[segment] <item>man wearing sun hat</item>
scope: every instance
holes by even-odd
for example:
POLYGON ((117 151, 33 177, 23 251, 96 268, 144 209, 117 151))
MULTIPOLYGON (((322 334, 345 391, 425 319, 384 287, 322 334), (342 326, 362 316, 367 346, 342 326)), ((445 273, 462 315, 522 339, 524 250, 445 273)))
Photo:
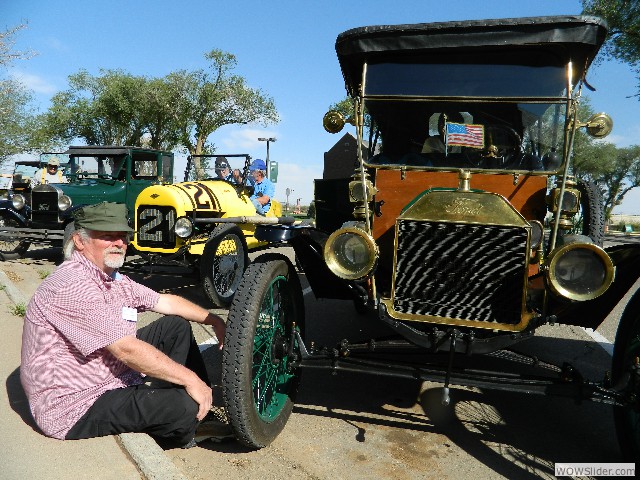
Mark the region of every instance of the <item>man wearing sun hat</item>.
POLYGON ((33 178, 34 184, 47 184, 68 183, 67 178, 62 173, 60 169, 60 160, 56 157, 51 157, 48 161, 47 165, 36 173, 33 178))
POLYGON ((65 260, 39 287, 28 305, 23 329, 21 379, 34 419, 45 435, 60 439, 80 439, 129 432, 145 432, 156 437, 172 440, 179 446, 193 447, 196 430, 212 406, 212 392, 206 369, 188 321, 211 325, 222 346, 226 326, 220 317, 178 296, 158 293, 117 272, 124 261, 129 236, 132 231, 127 222, 126 205, 104 202, 74 211, 75 230, 65 246, 65 260), (137 329, 138 313, 150 310, 166 316, 145 327, 137 329))
POLYGON ((266 165, 264 161, 260 159, 256 159, 252 163, 249 168, 250 173, 253 180, 254 191, 250 198, 258 214, 264 216, 269 210, 271 206, 271 200, 275 194, 275 186, 266 176, 266 165))

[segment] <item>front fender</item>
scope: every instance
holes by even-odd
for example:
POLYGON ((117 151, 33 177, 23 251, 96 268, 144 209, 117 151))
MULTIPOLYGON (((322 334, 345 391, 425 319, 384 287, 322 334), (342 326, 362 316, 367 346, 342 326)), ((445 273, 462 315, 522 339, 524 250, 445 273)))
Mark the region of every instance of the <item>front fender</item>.
POLYGON ((256 236, 258 240, 273 243, 287 243, 293 247, 298 261, 301 265, 311 288, 316 298, 347 299, 361 299, 363 290, 356 282, 348 281, 338 277, 330 271, 324 260, 323 251, 324 245, 329 235, 322 231, 312 227, 303 225, 281 225, 256 225, 256 236))
MULTIPOLYGON (((24 226, 28 226, 29 222, 28 218, 24 215, 21 214, 13 208, 13 204, 9 201, 2 201, 0 204, 0 215, 6 216, 10 218, 14 219, 19 222, 24 226)), ((24 212, 27 213, 29 207, 25 206, 24 212)))

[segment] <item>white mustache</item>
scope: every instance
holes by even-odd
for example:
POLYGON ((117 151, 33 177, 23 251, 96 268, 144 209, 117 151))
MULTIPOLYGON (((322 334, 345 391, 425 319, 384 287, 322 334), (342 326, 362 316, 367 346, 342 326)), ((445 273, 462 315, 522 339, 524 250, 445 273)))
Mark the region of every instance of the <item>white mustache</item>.
POLYGON ((127 250, 116 247, 113 247, 106 250, 105 251, 106 254, 118 254, 123 255, 127 252, 125 251, 127 250))

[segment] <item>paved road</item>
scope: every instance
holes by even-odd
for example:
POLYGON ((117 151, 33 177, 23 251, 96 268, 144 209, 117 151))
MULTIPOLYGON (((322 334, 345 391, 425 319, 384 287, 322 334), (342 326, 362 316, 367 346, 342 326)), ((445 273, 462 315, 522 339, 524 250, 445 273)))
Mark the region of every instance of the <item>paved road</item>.
MULTIPOLYGON (((235 442, 219 444, 207 443, 190 450, 166 449, 165 454, 187 479, 205 479, 215 475, 234 478, 355 479, 376 477, 386 479, 461 478, 553 478, 554 462, 621 462, 615 438, 610 406, 587 402, 579 405, 568 399, 481 390, 473 388, 454 388, 449 408, 440 407, 440 385, 424 382, 349 374, 332 375, 327 372, 306 371, 294 412, 284 431, 270 447, 257 451, 249 451, 235 442)), ((610 364, 610 356, 579 327, 546 326, 522 347, 546 359, 571 362, 590 378, 601 379, 610 364)), ((374 316, 359 316, 345 302, 314 299, 312 293, 305 296, 309 338, 332 342, 344 338, 367 338, 382 332, 374 316)), ((137 279, 157 289, 183 295, 211 309, 195 279, 157 276, 146 277, 133 273, 137 279)), ((29 253, 35 276, 42 266, 55 264, 55 253, 45 251, 29 253)), ((212 348, 204 351, 215 378, 218 372, 220 353, 212 348)), ((212 333, 203 329, 196 332, 201 343, 212 333)), ((615 313, 604 323, 615 332, 615 313)), ((607 330, 602 335, 613 338, 607 330)), ((151 314, 142 321, 153 320, 151 314)))

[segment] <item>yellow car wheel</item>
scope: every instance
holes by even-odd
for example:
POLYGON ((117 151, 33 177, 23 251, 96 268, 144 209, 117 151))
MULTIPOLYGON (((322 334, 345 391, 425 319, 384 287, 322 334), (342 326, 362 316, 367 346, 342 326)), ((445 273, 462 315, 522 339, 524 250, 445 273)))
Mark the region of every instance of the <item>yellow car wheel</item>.
POLYGON ((246 243, 243 233, 235 224, 219 225, 214 229, 204 248, 200 263, 200 272, 205 293, 212 302, 221 307, 228 307, 231 302, 249 262, 246 243))

